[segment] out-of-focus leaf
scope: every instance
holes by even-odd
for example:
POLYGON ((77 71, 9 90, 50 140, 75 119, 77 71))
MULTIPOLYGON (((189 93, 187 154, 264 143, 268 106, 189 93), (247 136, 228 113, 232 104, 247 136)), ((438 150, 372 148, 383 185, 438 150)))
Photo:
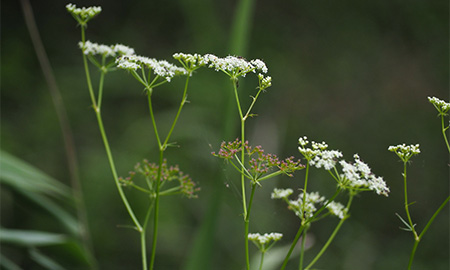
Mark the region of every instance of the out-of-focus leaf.
POLYGON ((22 268, 21 268, 9 259, 1 254, 0 255, 0 267, 1 265, 2 269, 11 270, 22 270, 22 268))
POLYGON ((23 161, 3 151, 0 151, 0 166, 2 170, 1 172, 0 181, 17 189, 23 190, 51 195, 60 195, 66 197, 71 197, 70 188, 23 161))
POLYGON ((64 270, 67 269, 61 266, 51 258, 50 258, 42 253, 36 249, 31 249, 30 252, 30 257, 37 263, 46 269, 59 270, 64 270))
POLYGON ((0 242, 5 243, 13 244, 21 246, 42 246, 62 244, 68 242, 68 237, 64 235, 39 231, 23 230, 15 230, 0 228, 0 242))
POLYGON ((58 205, 58 204, 44 196, 33 192, 28 192, 21 190, 17 191, 38 205, 45 209, 58 220, 63 224, 72 235, 77 236, 81 235, 80 229, 78 221, 67 211, 58 205))

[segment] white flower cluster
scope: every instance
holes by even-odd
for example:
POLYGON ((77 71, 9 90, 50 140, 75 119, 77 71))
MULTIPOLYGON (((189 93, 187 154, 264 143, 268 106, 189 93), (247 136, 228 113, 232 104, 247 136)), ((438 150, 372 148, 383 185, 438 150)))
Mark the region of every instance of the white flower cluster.
POLYGON ((439 112, 446 114, 450 109, 450 103, 446 102, 435 97, 428 97, 429 102, 433 104, 439 112))
POLYGON ((186 69, 176 66, 164 60, 158 60, 146 57, 134 55, 125 55, 127 56, 122 56, 115 60, 118 68, 130 70, 135 70, 146 67, 147 68, 153 70, 154 73, 159 76, 170 82, 171 78, 177 75, 186 75, 187 73, 186 69))
POLYGON ((107 57, 114 57, 124 55, 134 55, 135 53, 134 49, 124 45, 120 44, 112 45, 108 46, 108 45, 94 43, 87 40, 84 44, 80 41, 78 45, 85 55, 101 55, 107 57))
POLYGON ((336 150, 322 150, 324 151, 320 151, 317 155, 315 155, 314 159, 310 161, 310 164, 316 167, 317 168, 322 168, 322 167, 326 170, 330 170, 335 167, 336 164, 339 158, 342 158, 343 156, 341 152, 336 150))
POLYGON ((261 89, 265 89, 271 86, 272 84, 272 78, 269 76, 264 77, 264 75, 260 73, 259 72, 258 77, 260 81, 260 87, 261 89))
POLYGON ((383 179, 374 175, 368 165, 361 161, 359 156, 355 153, 354 158, 355 162, 352 164, 342 160, 339 162, 342 167, 343 174, 341 176, 342 180, 346 187, 358 189, 363 189, 367 188, 374 191, 379 195, 388 196, 389 191, 390 191, 383 179))
POLYGON ((320 143, 319 143, 312 141, 311 142, 311 147, 313 148, 309 148, 305 147, 309 144, 309 142, 306 136, 304 136, 299 138, 299 145, 298 149, 301 154, 309 161, 311 161, 314 157, 318 155, 324 150, 329 146, 324 142, 320 143))
POLYGON ((270 242, 271 241, 277 241, 281 239, 283 235, 280 233, 269 233, 271 234, 266 233, 263 235, 262 235, 258 233, 249 233, 248 235, 248 239, 252 241, 254 241, 261 245, 265 245, 265 244, 270 242))
POLYGON ((180 61, 183 64, 186 69, 193 70, 198 68, 207 64, 207 59, 203 56, 199 54, 195 54, 175 53, 174 55, 173 53, 173 58, 180 61))
POLYGON ((79 16, 83 21, 87 21, 87 19, 89 19, 95 16, 101 12, 102 10, 100 6, 87 7, 77 8, 76 5, 69 3, 71 4, 67 4, 66 7, 67 11, 71 13, 74 16, 79 16))
POLYGON ((395 152, 400 159, 404 162, 407 162, 411 157, 420 153, 420 148, 419 150, 420 145, 418 144, 413 145, 399 144, 400 145, 393 146, 389 146, 388 149, 389 151, 394 152, 395 152))
POLYGON ((263 73, 268 73, 268 69, 263 61, 258 59, 253 60, 249 61, 243 58, 234 56, 229 56, 222 58, 216 56, 212 54, 207 54, 203 56, 209 65, 208 68, 213 68, 217 71, 222 71, 232 76, 236 77, 241 76, 245 77, 246 74, 250 72, 256 73, 257 70, 263 73))
POLYGON ((302 217, 302 213, 304 210, 304 217, 308 218, 312 217, 314 213, 317 209, 315 205, 316 204, 321 203, 325 201, 325 197, 321 196, 320 196, 318 192, 314 192, 310 193, 306 193, 305 199, 305 203, 303 206, 303 193, 300 193, 299 196, 297 200, 290 200, 289 203, 290 208, 292 209, 297 216, 302 217))
POLYGON ((336 216, 340 219, 342 219, 344 218, 347 211, 347 209, 341 203, 332 201, 331 202, 327 204, 326 208, 328 209, 331 214, 336 216))
POLYGON ((272 193, 271 195, 271 199, 287 199, 293 192, 293 190, 289 188, 287 189, 281 189, 275 188, 272 193))

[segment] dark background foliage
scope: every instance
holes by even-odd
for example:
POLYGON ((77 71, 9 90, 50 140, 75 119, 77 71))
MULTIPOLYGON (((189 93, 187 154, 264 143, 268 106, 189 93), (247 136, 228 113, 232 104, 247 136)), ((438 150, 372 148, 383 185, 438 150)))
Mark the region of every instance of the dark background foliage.
MULTIPOLYGON (((357 152, 377 175, 383 176, 392 190, 389 199, 366 193, 356 199, 349 219, 317 266, 322 269, 405 269, 413 242, 411 235, 398 229, 402 225, 394 213, 403 214, 402 165, 394 154, 387 151, 387 146, 402 143, 420 143, 422 152, 409 166, 409 188, 414 221, 420 230, 449 193, 448 155, 445 148, 436 111, 427 100, 427 95, 449 100, 449 50, 448 1, 354 1, 261 1, 255 2, 252 24, 245 55, 247 59, 262 58, 268 66, 274 84, 259 99, 254 111, 259 116, 248 121, 248 132, 251 144, 261 144, 265 150, 283 157, 293 155, 297 156, 297 138, 304 135, 314 140, 327 142, 331 149, 340 149, 348 160, 357 152)), ((203 257, 205 269, 240 269, 243 264, 243 228, 236 176, 229 167, 209 154, 224 140, 233 140, 237 135, 224 139, 222 130, 226 113, 232 113, 238 121, 236 110, 226 111, 226 97, 231 93, 228 80, 211 70, 200 70, 191 80, 189 99, 173 137, 180 147, 167 152, 168 161, 176 163, 202 187, 199 199, 163 198, 157 269, 184 269, 190 265, 196 241, 205 231, 203 224, 210 222, 213 229, 210 252, 203 257)), ((89 99, 79 50, 80 30, 65 9, 66 1, 32 1, 35 18, 66 106, 77 148, 81 179, 95 254, 101 269, 140 269, 140 254, 137 233, 119 226, 131 224, 115 188, 89 99)), ((109 44, 122 43, 133 47, 138 54, 161 59, 170 59, 173 52, 230 54, 231 27, 237 2, 200 0, 130 1, 76 1, 77 6, 102 5, 103 12, 88 24, 87 38, 94 42, 109 44)), ((65 183, 69 183, 62 138, 54 108, 28 33, 18 0, 2 2, 1 57, 2 149, 23 159, 65 183)), ((145 158, 155 161, 157 150, 141 86, 125 72, 116 72, 107 77, 103 111, 104 120, 120 175, 125 176, 135 163, 145 158)), ((288 244, 299 226, 297 218, 280 202, 270 200, 270 193, 274 186, 298 189, 302 186, 304 173, 300 172, 292 179, 284 177, 265 183, 258 193, 252 214, 251 232, 284 232, 283 244, 288 244)), ((447 205, 419 246, 414 269, 449 269, 449 213, 447 205)), ((2 186, 2 226, 9 228, 48 228, 44 214, 25 208, 20 196, 2 186)), ((172 118, 180 97, 182 80, 156 90, 158 121, 164 127, 164 121, 172 118)), ((330 220, 319 224, 310 231, 316 245, 306 254, 310 259, 328 237, 336 221, 330 220)), ((310 188, 325 194, 332 192, 333 184, 321 171, 312 171, 310 188)), ((242 97, 252 94, 256 79, 250 77, 241 85, 242 97)), ((14 252, 16 261, 27 260, 14 252)), ((145 203, 144 198, 136 198, 133 203, 145 203)))

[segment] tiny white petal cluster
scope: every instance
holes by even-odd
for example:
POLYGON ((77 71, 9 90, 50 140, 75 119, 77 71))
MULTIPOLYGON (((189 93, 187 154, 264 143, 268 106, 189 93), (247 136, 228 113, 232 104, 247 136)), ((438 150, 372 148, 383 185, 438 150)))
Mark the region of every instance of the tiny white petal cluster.
POLYGON ((85 55, 101 55, 107 57, 114 57, 122 55, 133 55, 135 50, 127 46, 120 44, 113 45, 109 46, 107 45, 94 43, 89 41, 84 42, 86 43, 79 42, 79 46, 82 50, 85 55))
POLYGON ((329 211, 331 214, 336 216, 340 219, 343 219, 347 211, 347 209, 341 203, 337 202, 331 201, 326 207, 329 211))
POLYGON ((305 199, 305 203, 303 206, 303 193, 300 193, 298 199, 296 200, 291 200, 290 199, 289 204, 292 209, 297 216, 302 217, 302 211, 304 211, 304 217, 308 218, 312 217, 314 213, 317 209, 315 206, 315 204, 321 203, 325 201, 325 197, 321 196, 320 196, 318 192, 313 192, 311 193, 306 193, 305 199))
POLYGON ((420 148, 419 150, 420 145, 418 144, 413 145, 399 144, 400 145, 393 146, 389 146, 388 149, 390 151, 396 153, 399 158, 404 162, 407 162, 412 156, 417 155, 420 153, 420 148))
POLYGON ((266 233, 263 235, 262 235, 258 233, 249 233, 248 235, 248 239, 252 241, 254 241, 260 244, 261 245, 263 245, 270 242, 271 241, 277 241, 281 239, 283 235, 280 233, 269 233, 271 234, 266 233))
POLYGON ((362 189, 367 188, 374 191, 379 195, 388 196, 389 190, 386 184, 381 177, 376 177, 371 171, 367 164, 366 164, 360 160, 359 156, 356 153, 354 156, 355 161, 353 164, 342 160, 339 162, 342 167, 343 174, 341 176, 345 185, 351 188, 362 189))
POLYGON ((118 68, 132 70, 136 70, 143 67, 153 70, 154 73, 159 76, 170 82, 171 78, 177 75, 186 75, 187 73, 186 69, 176 66, 164 60, 158 60, 146 57, 134 55, 128 55, 126 56, 122 56, 115 60, 118 68))
POLYGON ((91 18, 100 13, 102 10, 100 6, 87 7, 77 8, 76 5, 70 3, 66 5, 66 8, 71 14, 79 16, 84 20, 84 19, 91 18))
POLYGON ((199 54, 191 54, 179 53, 175 53, 174 55, 173 53, 173 58, 180 61, 184 62, 190 65, 190 68, 196 67, 200 67, 207 64, 207 59, 203 56, 199 54))
POLYGON ((439 112, 444 113, 448 112, 450 109, 450 103, 448 102, 446 102, 435 97, 428 97, 429 102, 433 104, 439 112))
POLYGON ((306 136, 304 136, 299 138, 299 145, 298 149, 301 154, 308 160, 310 161, 316 156, 321 154, 328 146, 325 142, 317 143, 318 142, 311 141, 311 148, 306 147, 309 143, 306 136))
POLYGON ((290 196, 293 192, 293 190, 289 188, 287 189, 279 189, 275 188, 272 193, 271 195, 271 199, 285 199, 290 196))
POLYGON ((260 87, 263 89, 265 89, 271 86, 272 84, 272 78, 269 76, 264 77, 264 75, 260 73, 259 72, 258 77, 260 81, 260 87))
POLYGON ((317 168, 323 168, 326 170, 330 170, 335 167, 336 163, 337 163, 338 159, 343 157, 343 155, 340 151, 334 150, 323 150, 315 156, 313 160, 309 161, 311 162, 309 163, 317 168))
POLYGON ((222 58, 216 56, 212 54, 207 54, 203 57, 209 65, 208 68, 213 68, 217 71, 222 71, 231 76, 237 77, 241 76, 245 77, 246 74, 250 72, 256 73, 257 70, 267 74, 268 70, 265 64, 262 60, 257 59, 249 61, 243 58, 234 56, 229 56, 222 58))

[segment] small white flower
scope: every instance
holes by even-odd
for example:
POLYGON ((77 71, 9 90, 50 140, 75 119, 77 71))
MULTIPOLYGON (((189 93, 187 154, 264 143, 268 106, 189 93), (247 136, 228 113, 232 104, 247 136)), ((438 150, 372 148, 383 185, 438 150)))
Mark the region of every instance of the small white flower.
POLYGON ((134 54, 134 49, 131 48, 127 46, 119 44, 109 46, 107 45, 94 43, 89 41, 84 42, 86 43, 79 42, 79 46, 82 50, 85 55, 100 55, 106 57, 114 57, 122 55, 130 55, 134 54))
POLYGON ((245 77, 246 74, 250 72, 256 73, 257 70, 263 73, 267 73, 268 70, 264 62, 258 59, 248 61, 243 58, 234 56, 228 56, 224 58, 220 58, 211 54, 207 54, 203 56, 206 63, 207 62, 209 68, 213 68, 217 71, 222 71, 232 77, 238 77, 240 76, 245 77))
POLYGON ((248 235, 248 239, 252 241, 254 241, 261 245, 264 245, 270 242, 271 241, 277 241, 281 239, 283 235, 280 233, 272 233, 274 232, 270 233, 271 234, 266 233, 263 235, 262 235, 258 233, 249 233, 248 235))
POLYGON ((408 161, 412 156, 417 155, 420 153, 420 148, 419 150, 420 145, 418 144, 413 145, 399 144, 400 145, 393 146, 389 146, 388 149, 390 151, 396 153, 397 156, 404 162, 408 162, 408 161))
POLYGON ((271 195, 271 199, 281 199, 289 197, 293 192, 293 190, 289 188, 287 189, 279 189, 275 188, 272 193, 271 195))
POLYGON ((326 207, 332 215, 334 215, 340 218, 341 219, 343 219, 347 211, 347 210, 341 203, 337 202, 331 201, 326 207))
POLYGON ((136 55, 128 55, 119 57, 116 61, 118 68, 126 69, 131 70, 136 70, 140 68, 145 67, 152 70, 155 74, 163 78, 169 82, 174 76, 179 75, 186 75, 187 73, 186 69, 176 66, 164 60, 158 60, 136 55))
POLYGON ((429 102, 432 103, 441 114, 446 114, 450 109, 450 103, 448 102, 446 102, 435 97, 428 97, 429 102))
POLYGON ((336 150, 324 150, 317 154, 314 158, 314 159, 310 161, 310 164, 316 167, 317 168, 323 168, 326 170, 330 170, 335 167, 336 164, 339 158, 342 158, 343 156, 341 152, 336 150))
POLYGON ((100 6, 87 7, 77 8, 76 5, 70 3, 66 5, 66 8, 68 12, 69 12, 76 18, 78 17, 82 22, 86 22, 101 12, 102 10, 100 6))

